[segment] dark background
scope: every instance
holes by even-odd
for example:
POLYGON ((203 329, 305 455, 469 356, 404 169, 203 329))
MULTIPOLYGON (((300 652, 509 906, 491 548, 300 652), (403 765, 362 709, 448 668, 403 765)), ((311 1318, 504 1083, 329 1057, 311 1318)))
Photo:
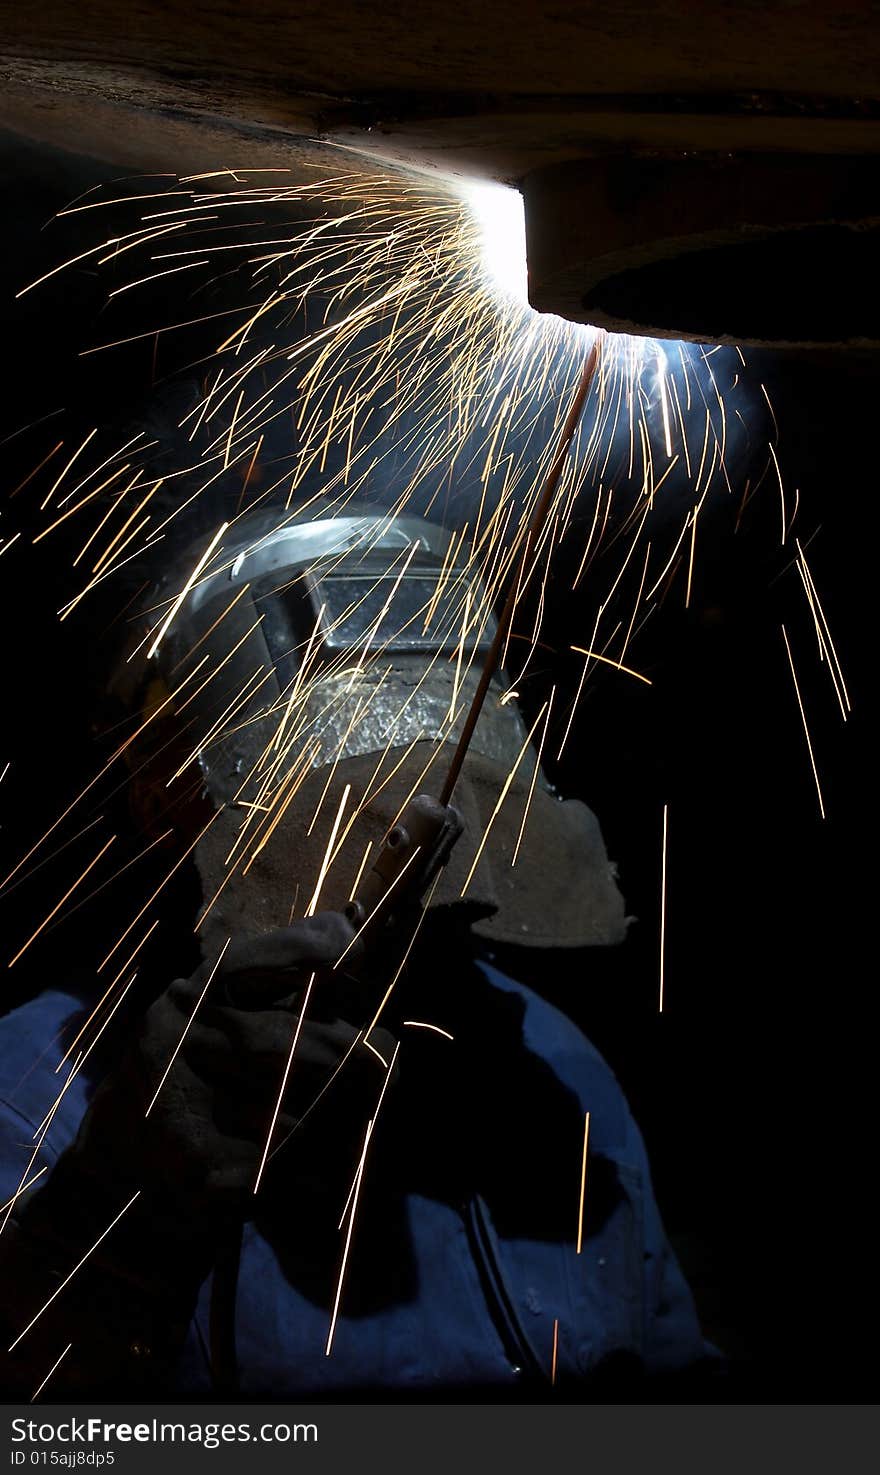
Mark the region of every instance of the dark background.
MULTIPOLYGON (((874 1040, 876 970, 868 937, 873 910, 872 734, 869 729, 875 547, 877 361, 857 354, 801 356, 751 351, 749 372, 768 386, 780 425, 780 457, 787 485, 801 489, 799 523, 847 678, 854 714, 845 729, 822 669, 794 570, 768 529, 778 524, 778 504, 769 496, 732 536, 728 512, 707 523, 706 553, 698 562, 691 608, 671 599, 639 640, 635 664, 655 682, 650 690, 611 675, 593 682, 557 782, 564 792, 583 795, 599 815, 634 923, 627 944, 614 957, 553 963, 553 991, 607 1055, 623 1083, 649 1144, 661 1207, 699 1299, 707 1328, 735 1358, 734 1397, 797 1401, 873 1399, 875 1387, 874 1040), (779 621, 790 631, 829 817, 821 822, 779 621), (669 806, 666 1000, 657 1015, 660 845, 663 803, 669 806)), ((41 229, 56 209, 117 170, 8 138, 0 141, 6 220, 1 238, 5 383, 1 420, 3 500, 72 423, 112 425, 179 364, 182 348, 141 344, 121 354, 76 358, 82 342, 100 340, 104 286, 89 269, 76 269, 16 303, 15 290, 59 261, 56 228, 41 229)), ((0 561, 4 710, 1 763, 14 762, 0 795, 0 845, 15 859, 93 766, 87 675, 93 657, 58 630, 52 564, 19 548, 0 561)), ((73 971, 91 922, 86 908, 8 982, 8 1003, 73 971)), ((46 912, 40 881, 5 898, 2 925, 19 936, 28 917, 46 912)), ((3 510, 3 524, 27 526, 23 493, 3 510)), ((568 615, 557 614, 559 648, 569 641, 568 615)), ((835 283, 821 283, 825 311, 833 307, 835 283)), ((575 682, 578 674, 559 657, 559 680, 575 682)))

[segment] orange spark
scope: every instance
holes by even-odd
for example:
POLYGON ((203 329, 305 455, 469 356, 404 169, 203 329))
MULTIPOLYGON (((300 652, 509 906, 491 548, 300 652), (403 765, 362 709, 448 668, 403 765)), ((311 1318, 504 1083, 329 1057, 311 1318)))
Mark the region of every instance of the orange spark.
POLYGON ((585 1112, 579 1203, 577 1241, 576 1253, 580 1255, 582 1251, 583 1239, 583 1226, 585 1191, 586 1186, 590 1112, 585 1112))

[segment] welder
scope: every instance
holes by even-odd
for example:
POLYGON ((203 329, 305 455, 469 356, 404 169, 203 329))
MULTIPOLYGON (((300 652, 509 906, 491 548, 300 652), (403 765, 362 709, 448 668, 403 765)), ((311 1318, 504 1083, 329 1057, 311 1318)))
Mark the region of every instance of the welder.
MULTIPOLYGON (((16 1199, 1 1239, 7 1386, 29 1397, 51 1368, 54 1396, 341 1397, 384 1389, 400 1396, 517 1396, 517 1389, 639 1390, 651 1375, 689 1374, 713 1363, 680 1269, 662 1228, 642 1139, 611 1070, 564 1014, 492 963, 538 952, 551 978, 559 950, 576 950, 589 990, 591 958, 624 938, 624 908, 594 815, 553 792, 501 671, 496 672, 452 801, 457 827, 423 896, 401 887, 388 924, 362 929, 357 900, 414 794, 438 792, 493 629, 484 591, 447 531, 422 520, 318 503, 300 513, 252 515, 234 523, 209 574, 188 593, 145 662, 121 662, 112 692, 144 733, 129 751, 132 810, 145 837, 173 831, 179 856, 192 855, 204 900, 196 924, 204 961, 189 977, 171 980, 135 1019, 123 1008, 59 1099, 40 1158, 30 1167, 34 1139, 66 1079, 55 1070, 86 1017, 80 1000, 57 987, 0 1022, 0 1194, 16 1199), (459 660, 462 602, 478 619, 466 661, 459 660), (295 727, 298 757, 277 760, 295 727)), ((137 649, 194 567, 192 549, 167 565, 131 641, 137 649)))

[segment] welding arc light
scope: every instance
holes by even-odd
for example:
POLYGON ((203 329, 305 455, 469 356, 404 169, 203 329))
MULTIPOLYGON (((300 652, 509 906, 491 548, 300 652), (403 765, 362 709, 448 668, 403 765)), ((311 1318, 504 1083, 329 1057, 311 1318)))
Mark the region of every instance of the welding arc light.
POLYGON ((468 185, 466 197, 479 231, 484 264, 487 274, 501 293, 523 304, 528 303, 524 208, 522 197, 518 191, 497 184, 480 182, 468 185))

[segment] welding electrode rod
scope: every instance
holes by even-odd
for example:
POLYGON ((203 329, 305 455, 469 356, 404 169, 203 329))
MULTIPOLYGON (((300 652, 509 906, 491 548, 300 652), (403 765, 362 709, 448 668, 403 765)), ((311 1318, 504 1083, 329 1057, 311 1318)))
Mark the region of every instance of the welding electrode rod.
POLYGON ((525 543, 517 577, 513 579, 502 611, 498 619, 497 629, 484 663, 477 688, 438 801, 444 806, 448 805, 458 779, 508 631, 512 622, 522 577, 528 570, 528 563, 548 515, 570 445, 598 367, 602 334, 597 337, 585 362, 583 372, 563 429, 556 454, 535 507, 525 543))

